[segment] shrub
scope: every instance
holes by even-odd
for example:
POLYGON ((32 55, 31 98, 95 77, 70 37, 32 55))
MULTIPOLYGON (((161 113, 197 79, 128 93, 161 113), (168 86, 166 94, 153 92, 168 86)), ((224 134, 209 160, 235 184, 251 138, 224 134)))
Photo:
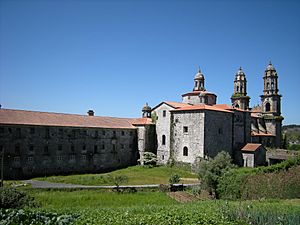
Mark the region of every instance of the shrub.
POLYGON ((157 162, 157 157, 154 153, 150 152, 146 152, 148 151, 144 152, 143 157, 143 161, 139 160, 141 159, 138 160, 141 164, 149 166, 155 166, 157 162))
POLYGON ((180 176, 177 174, 172 174, 169 179, 170 186, 171 185, 181 182, 180 181, 180 176))
POLYGON ((127 183, 129 178, 125 175, 117 175, 115 176, 109 175, 108 178, 112 183, 116 185, 116 188, 117 192, 120 192, 120 185, 124 183, 127 183))
POLYGON ((200 162, 199 167, 198 175, 199 179, 207 190, 211 193, 209 194, 215 194, 216 198, 219 198, 218 194, 217 189, 219 181, 222 175, 235 166, 231 163, 231 156, 227 153, 223 151, 222 151, 213 159, 209 161, 204 161, 200 162))
POLYGON ((0 208, 8 209, 9 208, 22 208, 26 206, 31 207, 33 207, 37 205, 34 200, 34 198, 21 191, 17 190, 13 188, 1 188, 0 191, 0 200, 1 200, 0 204, 0 208))

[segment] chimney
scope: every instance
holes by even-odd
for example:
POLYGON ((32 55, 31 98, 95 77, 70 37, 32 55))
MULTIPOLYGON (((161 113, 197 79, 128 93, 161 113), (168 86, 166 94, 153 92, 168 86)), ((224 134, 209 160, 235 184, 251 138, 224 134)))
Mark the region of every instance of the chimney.
POLYGON ((87 114, 89 115, 87 116, 94 116, 94 111, 92 110, 88 110, 87 114))

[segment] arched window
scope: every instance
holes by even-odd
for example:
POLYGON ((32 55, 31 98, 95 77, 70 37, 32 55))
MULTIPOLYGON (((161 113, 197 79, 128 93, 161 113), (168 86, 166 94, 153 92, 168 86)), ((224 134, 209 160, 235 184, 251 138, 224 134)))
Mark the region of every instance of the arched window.
POLYGON ((185 146, 183 149, 183 156, 188 156, 188 148, 185 146))
POLYGON ((164 135, 162 135, 162 145, 165 145, 166 143, 166 136, 164 135))
POLYGON ((274 83, 272 81, 271 85, 271 89, 274 89, 274 83))
POLYGON ((269 82, 266 83, 266 88, 269 89, 269 82))
POLYGON ((270 103, 268 103, 270 102, 266 103, 265 107, 265 111, 268 112, 270 111, 270 103))
POLYGON ((236 92, 239 92, 239 86, 236 87, 236 92))

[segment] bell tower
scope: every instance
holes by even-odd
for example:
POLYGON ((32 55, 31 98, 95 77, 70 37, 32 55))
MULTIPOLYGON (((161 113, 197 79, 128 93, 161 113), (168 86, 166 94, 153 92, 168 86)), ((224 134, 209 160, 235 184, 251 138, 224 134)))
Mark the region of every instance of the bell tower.
POLYGON ((281 115, 281 99, 282 95, 279 94, 278 83, 278 76, 276 70, 272 64, 271 62, 270 62, 265 71, 263 79, 264 81, 264 86, 263 95, 259 96, 261 97, 261 103, 262 113, 266 123, 267 129, 270 133, 276 136, 276 139, 274 145, 276 147, 281 147, 281 134, 282 120, 284 119, 281 115))
POLYGON ((204 76, 201 71, 200 68, 199 69, 196 75, 195 74, 194 82, 194 86, 193 91, 205 91, 205 85, 204 87, 205 81, 205 80, 204 76))
POLYGON ((236 74, 234 82, 234 92, 231 98, 232 106, 235 108, 239 108, 244 110, 248 110, 249 108, 249 104, 250 98, 251 97, 247 96, 247 82, 245 74, 242 69, 241 67, 240 67, 236 74))

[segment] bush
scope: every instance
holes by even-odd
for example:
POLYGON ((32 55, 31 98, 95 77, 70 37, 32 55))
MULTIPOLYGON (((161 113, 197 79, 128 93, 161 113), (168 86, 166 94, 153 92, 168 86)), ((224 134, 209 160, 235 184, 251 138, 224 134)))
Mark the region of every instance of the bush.
POLYGON ((243 198, 244 199, 271 198, 298 198, 299 192, 292 190, 296 190, 300 187, 294 187, 299 185, 299 175, 293 171, 296 169, 290 169, 300 164, 300 157, 296 157, 271 166, 254 168, 243 168, 233 169, 224 174, 220 180, 217 188, 220 198, 232 200, 243 198), (287 180, 285 179, 290 178, 287 180))
POLYGON ((172 174, 169 179, 170 186, 171 185, 181 182, 180 181, 180 176, 177 174, 172 174))
POLYGON ((139 160, 141 159, 138 160, 141 164, 152 167, 156 165, 157 161, 157 157, 154 153, 150 152, 146 152, 148 151, 144 152, 143 157, 143 161, 139 160))
POLYGON ((204 186, 209 192, 211 194, 215 194, 216 198, 219 198, 217 190, 218 185, 219 181, 223 174, 227 172, 229 170, 235 166, 231 163, 231 156, 227 153, 223 151, 222 151, 213 159, 209 161, 204 161, 200 162, 198 174, 199 179, 204 186))
POLYGON ((0 188, 0 200, 1 200, 0 204, 0 208, 6 209, 11 208, 22 208, 28 206, 28 207, 32 207, 37 206, 37 205, 34 200, 34 198, 30 196, 23 192, 17 190, 13 188, 0 188))

